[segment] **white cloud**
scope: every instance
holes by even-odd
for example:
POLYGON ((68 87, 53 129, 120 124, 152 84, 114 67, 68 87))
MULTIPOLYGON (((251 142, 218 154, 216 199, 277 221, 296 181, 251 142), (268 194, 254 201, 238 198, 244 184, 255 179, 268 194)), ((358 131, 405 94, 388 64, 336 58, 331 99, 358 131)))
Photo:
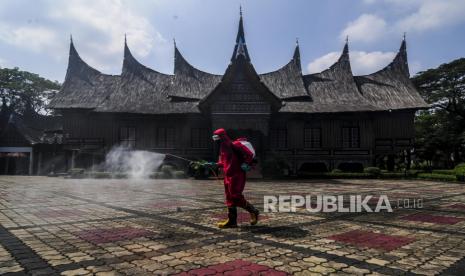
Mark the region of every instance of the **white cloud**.
POLYGON ((320 72, 326 69, 332 65, 334 63, 335 63, 341 54, 341 52, 331 52, 314 60, 307 65, 307 68, 308 72, 313 73, 320 72))
POLYGON ((51 29, 45 27, 37 26, 26 26, 14 27, 5 23, 0 23, 0 39, 6 43, 19 47, 24 48, 31 50, 35 52, 39 52, 43 50, 49 49, 54 46, 57 36, 55 31, 51 29))
POLYGON ((377 0, 362 0, 367 4, 375 4, 385 3, 382 7, 393 13, 399 15, 392 23, 391 29, 397 32, 406 31, 416 31, 420 32, 439 28, 441 27, 453 25, 465 21, 465 1, 461 0, 377 0))
POLYGON ((399 20, 396 24, 396 28, 407 31, 420 31, 420 32, 454 24, 465 21, 465 1, 461 0, 443 0, 439 1, 433 0, 426 0, 418 3, 420 3, 417 10, 404 18, 399 20))
POLYGON ((384 19, 378 16, 371 14, 363 14, 355 20, 348 23, 345 29, 341 32, 340 37, 341 39, 345 39, 347 35, 351 41, 371 42, 375 41, 384 34, 386 33, 387 29, 387 25, 384 19))
MULTIPOLYGON (((350 51, 350 58, 352 70, 355 75, 362 75, 372 73, 384 67, 390 63, 393 59, 396 53, 392 52, 383 52, 377 51, 373 52, 357 51, 350 51)), ((308 64, 307 68, 310 73, 320 72, 326 69, 336 62, 342 52, 331 52, 314 60, 308 64)))
POLYGON ((100 1, 90 0, 73 0, 69 1, 63 1, 51 6, 50 17, 58 21, 65 21, 70 25, 70 29, 76 30, 75 41, 78 46, 82 42, 85 55, 84 59, 88 60, 97 66, 101 69, 120 67, 122 55, 124 34, 127 34, 128 44, 135 55, 141 57, 147 57, 150 53, 158 57, 168 54, 172 51, 170 43, 150 24, 149 20, 130 9, 126 3, 120 0, 104 0, 100 1), (84 37, 79 37, 80 34, 84 34, 84 37))
POLYGON ((98 70, 110 73, 119 73, 121 68, 124 42, 124 35, 127 34, 128 43, 133 54, 137 57, 147 57, 160 62, 163 69, 170 68, 170 63, 167 67, 167 56, 172 54, 172 44, 159 33, 147 18, 140 14, 142 10, 135 8, 132 1, 118 0, 72 0, 64 1, 42 0, 38 6, 39 11, 32 20, 26 12, 17 16, 21 19, 15 20, 4 18, 0 18, 0 41, 15 46, 16 48, 39 53, 62 63, 66 62, 68 56, 69 34, 72 34, 77 48, 83 59, 98 70))
POLYGON ((350 53, 351 63, 352 69, 355 74, 359 75, 372 73, 379 70, 383 68, 387 65, 392 61, 396 54, 395 52, 384 52, 376 51, 372 52, 356 51, 351 51, 350 53))

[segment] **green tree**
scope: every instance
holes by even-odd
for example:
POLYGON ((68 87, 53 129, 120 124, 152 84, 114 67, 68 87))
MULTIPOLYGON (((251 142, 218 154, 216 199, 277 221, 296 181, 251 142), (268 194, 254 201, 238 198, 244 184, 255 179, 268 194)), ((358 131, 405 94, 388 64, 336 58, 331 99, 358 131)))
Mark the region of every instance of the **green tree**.
POLYGON ((17 68, 10 69, 8 68, 0 68, 0 98, 5 100, 15 112, 23 114, 27 108, 31 108, 40 113, 45 114, 51 113, 47 108, 47 105, 51 98, 58 92, 60 85, 58 82, 54 82, 41 77, 39 75, 25 71, 21 71, 17 68))
POLYGON ((461 58, 435 68, 420 72, 411 79, 418 88, 423 97, 431 106, 430 110, 421 111, 416 119, 416 129, 417 145, 420 150, 420 157, 427 161, 431 161, 433 165, 451 167, 465 158, 465 58, 461 58))

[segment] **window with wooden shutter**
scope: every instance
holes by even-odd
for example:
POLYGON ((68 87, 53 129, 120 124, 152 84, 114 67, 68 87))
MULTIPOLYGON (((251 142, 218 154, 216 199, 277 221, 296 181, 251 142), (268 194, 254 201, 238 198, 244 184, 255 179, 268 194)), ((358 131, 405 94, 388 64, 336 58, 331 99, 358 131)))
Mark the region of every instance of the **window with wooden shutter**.
POLYGON ((272 148, 276 148, 281 149, 287 148, 287 129, 283 128, 280 128, 276 129, 272 129, 270 133, 270 143, 272 148))
POLYGON ((207 128, 192 128, 191 131, 191 147, 194 148, 201 149, 207 149, 211 140, 209 137, 209 132, 207 128))
POLYGON ((345 148, 359 148, 360 146, 360 134, 359 127, 343 127, 342 130, 342 147, 345 148))
POLYGON ((321 148, 321 128, 313 127, 305 127, 304 130, 304 147, 307 148, 321 148))
POLYGON ((135 127, 120 127, 120 145, 124 147, 130 148, 134 148, 136 144, 136 131, 135 127))
POLYGON ((155 138, 155 147, 158 148, 174 148, 176 145, 176 132, 175 128, 170 128, 160 127, 156 129, 155 138))

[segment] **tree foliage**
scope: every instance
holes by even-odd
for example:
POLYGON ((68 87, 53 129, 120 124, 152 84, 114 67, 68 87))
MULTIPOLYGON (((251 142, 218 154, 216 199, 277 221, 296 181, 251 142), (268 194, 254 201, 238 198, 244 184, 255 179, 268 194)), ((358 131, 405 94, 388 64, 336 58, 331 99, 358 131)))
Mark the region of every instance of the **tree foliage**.
POLYGON ((438 166, 452 167, 465 158, 465 57, 440 66, 438 68, 432 69, 418 73, 412 80, 419 90, 424 99, 431 105, 431 109, 420 112, 416 119, 416 129, 417 145, 420 150, 420 157, 426 160, 431 161, 433 165, 438 166))
POLYGON ((0 68, 0 98, 5 100, 14 111, 18 113, 23 114, 27 108, 31 108, 40 113, 45 114, 51 112, 47 109, 47 105, 50 100, 57 92, 60 87, 60 84, 43 78, 36 74, 25 71, 21 71, 17 68, 10 69, 8 68, 0 68))

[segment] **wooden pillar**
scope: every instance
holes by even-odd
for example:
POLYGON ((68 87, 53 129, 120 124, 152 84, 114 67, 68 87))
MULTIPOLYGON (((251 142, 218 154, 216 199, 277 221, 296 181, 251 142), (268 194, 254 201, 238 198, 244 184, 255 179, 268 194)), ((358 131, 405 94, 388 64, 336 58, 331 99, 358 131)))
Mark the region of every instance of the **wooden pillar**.
POLYGON ((33 174, 33 170, 34 154, 32 148, 29 154, 29 175, 32 175, 33 174))
POLYGON ((412 161, 411 154, 411 149, 407 149, 406 152, 407 150, 407 155, 406 159, 407 157, 406 163, 407 161, 406 169, 409 170, 411 169, 411 159, 412 161))
POLYGON ((71 169, 74 169, 75 165, 75 152, 73 149, 71 152, 71 169))
POLYGON ((42 160, 42 153, 43 152, 39 151, 38 156, 37 174, 37 175, 41 175, 42 171, 41 172, 42 160))
POLYGON ((9 161, 10 157, 6 156, 5 159, 5 165, 4 170, 6 176, 8 174, 9 166, 9 161))
POLYGON ((391 172, 394 171, 395 165, 395 155, 391 154, 388 155, 387 164, 387 170, 391 172))
POLYGON ((92 152, 91 155, 91 172, 94 172, 95 158, 95 153, 92 152))

